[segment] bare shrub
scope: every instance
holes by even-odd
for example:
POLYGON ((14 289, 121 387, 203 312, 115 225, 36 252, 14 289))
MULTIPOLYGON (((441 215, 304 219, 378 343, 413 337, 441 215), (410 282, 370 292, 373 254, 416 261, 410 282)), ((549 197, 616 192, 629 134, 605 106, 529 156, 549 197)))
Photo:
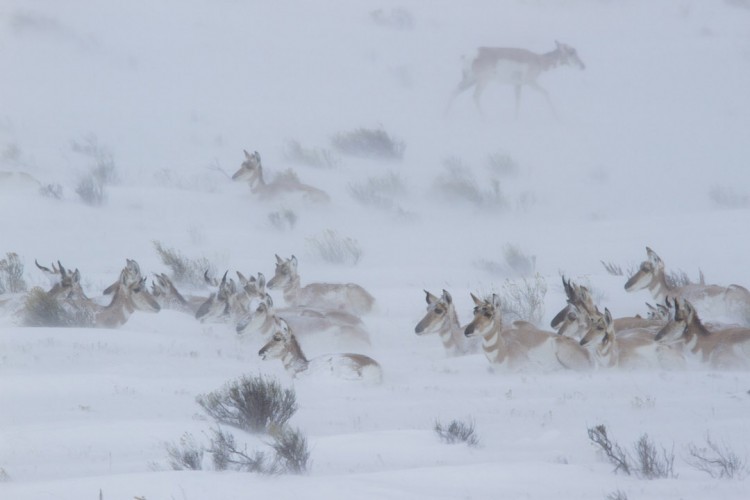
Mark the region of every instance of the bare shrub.
POLYGON ((27 291, 27 285, 23 277, 24 269, 24 265, 19 256, 13 252, 8 252, 6 257, 0 260, 0 294, 5 293, 20 293, 27 291))
POLYGON ((628 500, 628 497, 626 493, 620 490, 616 490, 616 491, 609 493, 606 498, 608 500, 628 500))
POLYGON ((688 449, 689 456, 686 458, 686 462, 695 469, 709 474, 712 478, 729 479, 742 479, 747 476, 748 472, 747 460, 739 456, 727 444, 719 444, 715 442, 707 434, 706 439, 706 446, 700 447, 691 443, 688 449))
POLYGON ((93 162, 91 166, 91 173, 93 177, 99 180, 102 185, 107 184, 112 184, 117 182, 118 176, 113 156, 108 148, 100 144, 97 137, 93 133, 84 137, 82 141, 71 141, 71 149, 75 152, 90 158, 93 162))
POLYGON ((547 291, 547 285, 545 279, 538 273, 531 278, 523 278, 520 280, 512 280, 506 279, 502 287, 501 298, 504 316, 508 317, 510 321, 519 320, 527 321, 536 325, 540 324, 544 316, 544 301, 547 291))
POLYGON ((322 168, 331 168, 340 165, 340 160, 337 155, 331 151, 326 149, 310 148, 306 148, 301 145, 299 141, 294 140, 290 140, 285 143, 283 153, 283 157, 288 161, 303 165, 322 168))
POLYGON ((708 196, 715 206, 719 208, 730 209, 740 209, 750 207, 750 198, 749 194, 737 192, 734 188, 730 187, 713 186, 709 191, 708 196))
POLYGON ((41 288, 35 287, 27 294, 24 305, 22 322, 25 326, 40 327, 92 327, 94 323, 94 317, 92 311, 86 308, 77 307, 71 303, 58 301, 41 288))
POLYGON ((490 170, 495 174, 506 177, 513 177, 519 174, 519 168, 518 164, 510 155, 503 153, 496 153, 488 156, 487 162, 490 170))
POLYGON ((39 194, 44 197, 59 200, 63 199, 63 187, 58 183, 51 183, 43 185, 39 188, 39 194))
POLYGON ((235 381, 227 383, 223 388, 196 398, 199 405, 213 418, 221 423, 234 426, 252 433, 270 432, 282 428, 297 410, 296 395, 293 389, 283 389, 277 380, 259 376, 244 376, 235 381))
POLYGON ((339 133, 332 138, 332 144, 334 148, 345 154, 358 157, 385 160, 398 160, 402 159, 405 148, 404 142, 389 135, 386 131, 381 128, 375 129, 359 128, 352 131, 339 133))
POLYGON ((207 451, 211 452, 214 466, 217 470, 232 470, 248 472, 256 472, 266 474, 270 474, 274 472, 264 452, 256 451, 250 452, 245 448, 239 448, 233 435, 219 428, 212 429, 211 444, 207 451))
POLYGON ((469 168, 457 157, 449 157, 443 162, 445 173, 437 177, 433 184, 433 188, 441 197, 450 202, 467 202, 481 208, 504 208, 508 207, 508 202, 501 190, 499 181, 493 178, 487 183, 489 188, 482 188, 469 168))
POLYGON ((214 267, 206 257, 195 259, 189 259, 176 249, 164 247, 158 240, 154 240, 153 244, 164 265, 170 268, 172 272, 171 278, 175 283, 200 287, 205 285, 204 275, 207 271, 212 275, 215 271, 214 267))
POLYGON ((99 206, 103 205, 106 199, 104 184, 97 176, 91 173, 80 179, 76 186, 75 191, 84 203, 91 206, 99 206))
POLYGON ((378 26, 399 30, 409 30, 413 28, 415 23, 413 15, 408 10, 401 8, 393 8, 388 11, 381 9, 377 9, 370 12, 370 18, 372 22, 378 26))
POLYGON ((291 429, 285 427, 272 435, 273 441, 270 445, 275 452, 274 463, 274 469, 281 473, 303 474, 309 470, 310 454, 306 437, 297 429, 291 429))
POLYGON ((605 425, 599 425, 588 429, 588 436, 593 443, 598 445, 607 458, 615 467, 615 472, 621 471, 629 475, 635 475, 642 479, 671 478, 676 477, 674 473, 674 453, 663 448, 660 451, 647 434, 643 434, 634 445, 632 454, 623 449, 620 445, 610 440, 605 425))
POLYGON ((168 456, 168 462, 170 467, 174 470, 201 470, 203 455, 206 450, 202 444, 196 442, 191 433, 184 433, 181 437, 178 444, 166 443, 165 446, 168 456))
POLYGON ((467 421, 453 420, 446 426, 439 421, 436 421, 433 428, 436 433, 442 442, 449 444, 464 443, 470 446, 478 446, 479 439, 475 432, 475 422, 471 419, 467 421))
POLYGON ((343 265, 343 264, 354 265, 358 263, 362 255, 362 249, 357 241, 349 237, 343 237, 333 230, 329 229, 322 232, 320 235, 312 237, 306 239, 311 254, 321 258, 328 263, 343 265))
POLYGON ((11 480, 11 478, 4 468, 0 467, 0 482, 7 482, 11 480))
POLYGON ((503 247, 503 261, 496 261, 481 259, 475 261, 474 266, 488 273, 503 276, 509 276, 524 277, 533 275, 536 267, 536 257, 525 252, 517 245, 508 244, 503 247))
POLYGON ((368 178, 364 182, 349 184, 348 189, 350 194, 354 200, 366 206, 387 209, 393 208, 395 204, 395 197, 402 195, 406 190, 402 181, 399 175, 393 172, 388 172, 387 174, 368 178))
POLYGON ((269 213, 268 216, 269 221, 274 228, 281 231, 293 229, 297 221, 297 215, 293 210, 287 209, 282 209, 269 213))
MULTIPOLYGON (((615 276, 624 276, 626 271, 623 271, 622 266, 613 262, 600 261, 608 274, 615 276)), ((628 271, 628 276, 632 276, 638 269, 633 269, 628 271)))

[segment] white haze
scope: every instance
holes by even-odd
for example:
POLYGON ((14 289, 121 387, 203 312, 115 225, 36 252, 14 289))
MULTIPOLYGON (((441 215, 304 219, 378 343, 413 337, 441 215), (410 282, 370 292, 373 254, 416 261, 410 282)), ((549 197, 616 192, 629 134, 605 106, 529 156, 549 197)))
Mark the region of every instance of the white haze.
MULTIPOLYGON (((683 462, 689 443, 704 444, 707 433, 747 457, 750 377, 745 372, 491 373, 483 355, 447 359, 437 337, 416 337, 413 328, 424 312, 424 291, 450 290, 465 323, 471 311, 469 293, 501 291, 506 275, 489 273, 480 262, 503 262, 503 248, 513 245, 536 257, 536 269, 549 285, 543 326, 564 304, 560 273, 589 284, 614 315, 644 314, 648 293, 625 294, 623 277, 608 276, 600 260, 631 266, 644 259, 646 244, 658 252, 670 269, 682 269, 695 278, 701 268, 709 282, 750 284, 747 262, 750 183, 750 10, 746 1, 587 1, 260 2, 179 0, 116 2, 7 0, 0 5, 0 171, 25 171, 43 183, 63 186, 63 200, 39 196, 36 187, 0 184, 0 255, 15 251, 23 258, 30 285, 49 286, 33 260, 80 268, 88 295, 99 295, 131 257, 147 272, 167 271, 153 247, 155 239, 193 258, 206 257, 222 270, 273 274, 274 254, 298 256, 302 281, 359 282, 376 296, 377 308, 365 320, 373 342, 367 353, 382 363, 386 378, 379 388, 312 380, 293 382, 275 361, 260 362, 257 341, 237 338, 231 325, 203 325, 179 313, 137 314, 120 330, 21 328, 7 312, 0 328, 0 467, 9 478, 0 484, 0 499, 91 499, 170 498, 559 498, 602 499, 619 490, 633 499, 747 498, 747 481, 712 479, 683 462), (291 422, 311 440, 312 466, 309 475, 269 477, 241 473, 157 471, 150 464, 166 464, 165 442, 176 442, 185 431, 202 438, 212 426, 194 399, 242 374, 269 373, 295 388, 301 407, 291 422), (513 120, 513 89, 493 86, 484 95, 485 119, 479 116, 467 91, 445 116, 445 103, 461 76, 461 58, 481 45, 523 47, 539 52, 552 50, 555 39, 575 46, 587 69, 559 68, 539 78, 559 110, 555 121, 540 95, 525 90, 519 120, 513 120), (340 165, 327 169, 294 164, 284 157, 284 144, 293 139, 310 148, 331 149, 331 137, 360 127, 381 128, 406 143, 403 161, 384 162, 340 156, 340 165), (677 478, 648 481, 617 474, 589 442, 585 429, 601 423, 625 446, 645 433, 675 452, 677 478), (506 154, 518 165, 518 175, 498 177, 510 207, 500 211, 442 199, 433 187, 448 157, 461 158, 484 189, 494 174, 486 165, 490 154, 506 154), (257 201, 246 186, 227 179, 243 160, 243 149, 259 151, 268 176, 292 167, 303 181, 326 190, 333 201, 327 206, 257 201), (100 208, 83 204, 74 189, 93 161, 70 146, 93 138, 113 157, 119 177, 100 208), (406 188, 391 209, 366 208, 351 197, 349 186, 389 172, 398 173, 406 188), (309 241, 329 228, 360 243, 363 254, 357 265, 332 265, 317 258, 309 241), (481 446, 445 445, 431 431, 435 420, 474 418, 481 446), (377 25, 369 13, 402 9, 414 18, 411 29, 377 25), (296 211, 298 223, 284 232, 269 223, 268 214, 284 207, 296 211)), ((303 345, 311 356, 331 346, 303 345)))

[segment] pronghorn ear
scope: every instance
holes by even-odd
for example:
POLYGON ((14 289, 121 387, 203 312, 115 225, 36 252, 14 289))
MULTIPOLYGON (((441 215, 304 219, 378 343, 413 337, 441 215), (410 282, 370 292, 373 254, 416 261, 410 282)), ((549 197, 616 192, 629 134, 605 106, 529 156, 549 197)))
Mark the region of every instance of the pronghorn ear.
POLYGON ((434 295, 429 292, 430 291, 425 290, 424 291, 426 295, 426 302, 430 305, 439 300, 438 299, 435 295, 434 295))
POLYGON ((561 44, 558 40, 555 40, 556 47, 558 48, 562 45, 561 44))
POLYGON ((275 259, 276 257, 277 264, 282 264, 284 262, 282 258, 277 254, 275 254, 275 259))
POLYGON ((238 277, 239 282, 241 286, 245 286, 248 282, 247 278, 239 271, 236 271, 236 273, 238 277))
POLYGON ((103 295, 109 295, 113 293, 119 284, 119 281, 114 283, 108 287, 103 291, 103 295))
POLYGON ((608 325, 612 323, 612 317, 610 312, 608 308, 605 308, 605 312, 604 317, 605 317, 605 321, 608 325))
POLYGON ((290 261, 292 265, 293 269, 297 269, 298 262, 296 256, 292 255, 290 261))
POLYGON ((224 274, 221 281, 221 284, 225 284, 227 280, 228 269, 224 274))
POLYGON ((501 309, 501 303, 500 298, 497 294, 493 293, 492 296, 492 304, 495 309, 501 309))
POLYGON ((261 273, 259 271, 257 281, 257 285, 260 290, 264 290, 266 285, 266 281, 265 276, 261 273))
POLYGON ((655 264, 660 264, 662 261, 660 257, 649 247, 646 247, 647 255, 650 261, 655 264))
POLYGON ((265 302, 269 307, 273 307, 273 300, 271 296, 270 295, 266 295, 265 298, 265 302))
POLYGON ((243 149, 244 154, 247 160, 251 159, 251 155, 247 152, 248 151, 243 149))
POLYGON ((73 279, 74 282, 77 283, 80 281, 80 273, 79 269, 76 268, 72 275, 73 279))
POLYGON ((475 296, 473 293, 470 293, 470 295, 472 299, 476 306, 480 306, 484 304, 484 301, 483 301, 475 296))
POLYGON ((448 304, 452 303, 452 297, 448 291, 444 289, 442 291, 443 297, 448 304))

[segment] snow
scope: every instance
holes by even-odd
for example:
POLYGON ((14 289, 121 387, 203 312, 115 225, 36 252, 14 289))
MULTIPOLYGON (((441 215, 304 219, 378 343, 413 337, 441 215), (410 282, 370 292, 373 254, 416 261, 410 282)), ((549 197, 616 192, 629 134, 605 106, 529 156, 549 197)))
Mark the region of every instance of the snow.
MULTIPOLYGON (((44 185, 60 183, 62 200, 39 196, 34 180, 0 177, 0 255, 19 253, 30 286, 50 287, 32 261, 81 269, 84 290, 94 297, 115 280, 127 257, 138 261, 144 273, 169 272, 153 248, 155 240, 192 258, 206 257, 222 271, 273 274, 275 256, 297 256, 303 285, 314 281, 358 283, 376 298, 375 310, 363 318, 373 344, 363 352, 383 366, 384 383, 374 386, 314 377, 292 380, 277 360, 262 361, 257 354, 263 340, 236 336, 233 325, 203 324, 180 312, 137 313, 119 330, 24 328, 6 307, 0 312, 0 467, 8 478, 0 483, 0 498, 18 500, 99 498, 215 498, 557 498, 602 499, 619 490, 632 499, 748 498, 747 480, 713 479, 684 462, 689 444, 704 445, 706 436, 750 457, 746 419, 750 406, 750 377, 745 371, 494 372, 482 354, 449 358, 436 335, 417 336, 413 329, 425 313, 424 290, 452 293, 462 325, 470 320, 471 296, 502 290, 506 277, 476 264, 502 261, 503 248, 511 244, 536 257, 536 269, 548 284, 543 327, 565 303, 559 274, 593 287, 597 302, 618 317, 646 312, 647 291, 627 295, 623 277, 607 275, 600 260, 633 266, 644 259, 647 244, 673 269, 683 269, 696 279, 700 268, 710 283, 750 285, 747 229, 750 204, 733 208, 711 200, 711 189, 749 197, 750 117, 750 12, 746 2, 682 0, 614 2, 587 0, 523 2, 378 1, 260 2, 181 0, 115 2, 6 0, 0 7, 0 172, 25 172, 44 185), (165 446, 188 432, 203 440, 214 425, 194 399, 244 374, 266 373, 295 388, 300 408, 291 421, 310 441, 312 465, 308 475, 269 477, 237 472, 167 470, 165 446), (513 119, 513 89, 495 85, 484 93, 482 118, 466 91, 444 115, 447 100, 461 76, 461 56, 483 45, 524 47, 537 52, 552 50, 555 38, 576 48, 587 69, 560 68, 540 76, 560 116, 554 120, 541 96, 525 89, 519 119, 513 119), (359 127, 382 128, 406 144, 403 161, 387 162, 342 156, 338 167, 320 168, 297 164, 284 157, 285 141, 297 140, 306 148, 331 149, 331 137, 359 127), (587 438, 587 429, 601 423, 625 447, 645 434, 675 454, 675 478, 648 481, 615 473, 587 438), (489 154, 507 154, 518 165, 518 175, 498 177, 510 208, 501 210, 445 200, 433 188, 447 157, 460 158, 484 190, 494 175, 486 165, 489 154), (244 184, 228 180, 244 159, 243 149, 260 152, 268 178, 291 167, 304 182, 325 190, 333 201, 322 206, 297 199, 259 201, 244 184), (82 204, 74 189, 96 160, 70 147, 93 140, 115 163, 118 176, 101 208, 82 204), (349 186, 393 171, 406 187, 390 210, 364 206, 353 200, 349 186), (312 240, 330 229, 359 242, 363 258, 355 265, 335 265, 317 257, 312 240), (433 431, 434 422, 473 419, 481 443, 476 447, 443 444, 433 431), (369 12, 400 8, 413 15, 413 28, 401 29, 373 23, 369 12), (299 219, 291 230, 279 230, 268 221, 269 212, 292 209, 299 219)), ((309 340, 301 346, 309 358, 330 352, 336 345, 309 340)))

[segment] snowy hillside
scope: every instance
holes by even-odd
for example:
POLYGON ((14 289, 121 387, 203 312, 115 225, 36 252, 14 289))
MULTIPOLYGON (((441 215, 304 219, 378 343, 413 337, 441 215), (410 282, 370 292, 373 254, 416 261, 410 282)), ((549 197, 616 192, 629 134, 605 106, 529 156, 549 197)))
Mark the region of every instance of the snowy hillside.
MULTIPOLYGON (((384 381, 377 386, 313 376, 293 380, 278 360, 260 360, 261 338, 236 335, 234 323, 199 322, 190 314, 164 309, 156 314, 137 312, 119 329, 25 327, 15 312, 24 296, 0 294, 0 499, 117 499, 290 498, 467 498, 688 499, 749 497, 747 479, 716 479, 688 464, 690 446, 706 446, 707 437, 750 460, 746 423, 750 403, 750 377, 746 371, 679 370, 493 371, 483 353, 448 358, 437 335, 417 336, 413 330, 425 313, 425 292, 450 291, 462 326, 471 320, 471 295, 504 294, 513 284, 540 283, 548 288, 537 326, 546 328, 565 303, 561 274, 589 287, 598 304, 618 316, 645 314, 649 292, 625 293, 626 276, 610 276, 601 261, 633 271, 652 247, 671 270, 712 283, 750 285, 748 222, 750 218, 750 5, 746 0, 570 1, 259 2, 184 0, 113 2, 8 0, 0 4, 0 255, 20 255, 28 288, 51 286, 35 263, 79 269, 85 294, 107 304, 101 292, 116 280, 127 259, 135 259, 146 276, 169 272, 154 243, 211 266, 211 276, 274 274, 276 257, 297 256, 301 282, 359 283, 375 297, 374 310, 362 318, 371 342, 349 346, 381 363, 384 381), (172 471, 165 447, 187 433, 206 443, 215 425, 195 399, 243 375, 270 375, 295 390, 300 408, 290 422, 308 438, 312 460, 308 474, 275 476, 211 470, 172 471), (587 68, 558 67, 538 77, 557 111, 554 115, 541 94, 524 88, 517 120, 512 86, 488 85, 478 113, 469 89, 446 106, 462 75, 463 62, 481 46, 522 47, 541 54, 555 49, 555 40, 573 46, 587 68), (601 424, 626 448, 645 434, 674 455, 674 477, 650 480, 618 473, 592 443, 586 431, 601 424), (268 182, 291 168, 300 181, 325 192, 331 201, 318 204, 301 195, 264 198, 230 177, 246 159, 243 151, 259 152, 268 182), (358 129, 383 130, 401 150, 396 160, 349 155, 336 145, 358 129), (474 422, 479 445, 443 444, 432 427, 456 419, 474 422), (337 260, 321 250, 327 236, 354 249, 337 260), (84 184, 100 174, 101 200, 84 184)), ((343 349, 329 338, 299 338, 308 357, 343 349)), ((180 290, 206 298, 214 289, 197 282, 180 290)), ((264 446, 263 439, 231 429, 247 447, 264 446)), ((278 308, 285 304, 280 290, 270 291, 278 308)))

